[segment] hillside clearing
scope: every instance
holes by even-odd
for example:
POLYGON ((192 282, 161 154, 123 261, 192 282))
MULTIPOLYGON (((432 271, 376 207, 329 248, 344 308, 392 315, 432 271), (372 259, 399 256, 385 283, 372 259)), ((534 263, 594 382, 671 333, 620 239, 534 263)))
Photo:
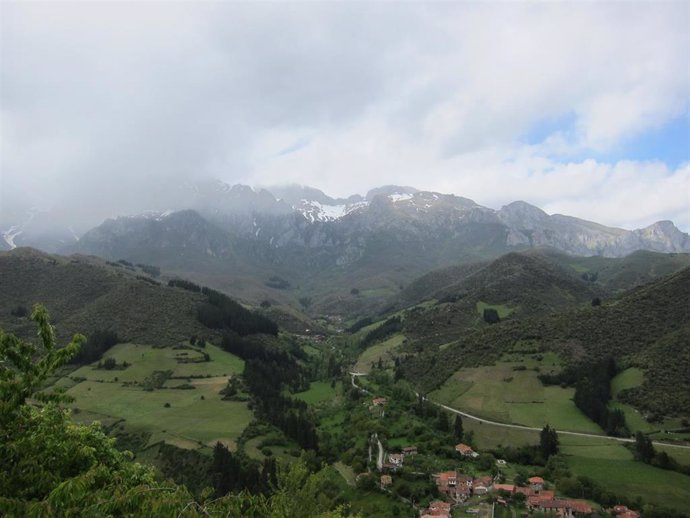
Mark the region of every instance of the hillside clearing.
MULTIPOLYGON (((124 369, 103 370, 91 365, 79 368, 70 375, 68 394, 74 398, 75 418, 83 422, 99 419, 122 420, 121 426, 130 431, 151 433, 149 444, 164 440, 181 447, 190 448, 212 444, 218 439, 232 445, 253 417, 245 402, 223 401, 219 391, 226 385, 228 377, 239 374, 243 366, 242 360, 210 344, 203 350, 192 348, 155 348, 137 344, 121 344, 112 348, 104 357, 114 357, 120 365, 126 361, 131 365, 124 369), (172 376, 154 390, 143 390, 155 371, 172 371, 172 376), (209 361, 204 361, 204 353, 209 355, 209 361), (185 385, 192 388, 177 388, 185 385)), ((55 385, 62 385, 62 380, 55 385)))
POLYGON ((355 367, 355 371, 368 373, 371 369, 371 363, 378 363, 379 359, 383 362, 385 366, 390 366, 393 357, 392 352, 405 342, 405 336, 401 334, 397 334, 392 336, 383 342, 374 345, 365 350, 359 357, 355 367))

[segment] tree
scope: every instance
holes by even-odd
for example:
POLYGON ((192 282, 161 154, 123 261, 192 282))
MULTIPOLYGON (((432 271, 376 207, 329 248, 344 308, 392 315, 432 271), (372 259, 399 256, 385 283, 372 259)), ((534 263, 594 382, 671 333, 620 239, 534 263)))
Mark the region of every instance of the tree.
POLYGON ((486 323, 492 324, 500 322, 500 318, 496 309, 492 308, 485 308, 483 312, 483 318, 486 323))
POLYGON ((558 453, 559 446, 559 442, 556 430, 552 428, 547 424, 540 433, 540 450, 545 459, 547 459, 552 455, 558 453))
POLYGON ((445 432, 449 431, 449 425, 447 413, 445 411, 441 410, 439 413, 438 424, 438 429, 443 432, 445 432))
POLYGON ((41 390, 47 378, 74 356, 85 339, 79 334, 64 348, 56 347, 53 330, 49 323, 47 311, 41 306, 36 306, 31 317, 38 325, 39 346, 23 342, 15 336, 0 331, 0 460, 0 516, 50 516, 55 518, 81 516, 129 516, 259 518, 298 518, 314 516, 321 518, 342 518, 345 510, 335 507, 333 499, 324 495, 328 479, 325 472, 311 472, 302 460, 278 470, 276 491, 272 497, 245 492, 218 499, 210 499, 212 490, 203 490, 198 499, 184 486, 159 480, 154 469, 131 461, 132 455, 128 452, 120 452, 114 446, 114 440, 106 437, 98 424, 83 426, 72 422, 68 411, 58 405, 68 399, 62 393, 41 390))
POLYGON ((454 425, 454 434, 456 439, 460 441, 463 439, 464 433, 463 424, 461 416, 458 414, 456 414, 454 425))
POLYGON ((642 432, 638 431, 635 436, 634 451, 636 459, 641 461, 645 463, 650 463, 654 457, 656 453, 654 447, 650 438, 644 434, 642 432))
POLYGON ((528 475, 524 468, 518 468, 517 472, 514 478, 514 480, 515 484, 519 486, 523 486, 527 484, 528 479, 528 475))

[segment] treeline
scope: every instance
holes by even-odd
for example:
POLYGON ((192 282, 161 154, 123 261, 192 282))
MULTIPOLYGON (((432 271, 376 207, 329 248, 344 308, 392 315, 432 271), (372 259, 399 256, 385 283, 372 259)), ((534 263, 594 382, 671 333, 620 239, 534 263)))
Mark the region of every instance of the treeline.
POLYGON ((635 441, 631 447, 636 460, 662 469, 674 471, 690 476, 690 466, 682 465, 672 458, 664 451, 656 451, 651 439, 646 435, 638 431, 635 437, 635 441))
POLYGON ((173 279, 168 282, 168 287, 176 287, 196 293, 200 293, 206 296, 206 301, 200 303, 197 307, 197 320, 210 329, 224 329, 233 331, 241 336, 260 333, 277 335, 278 331, 277 324, 265 316, 248 310, 226 295, 210 288, 200 286, 190 281, 179 279, 173 279))
POLYGON ((143 272, 148 274, 154 277, 156 277, 160 276, 161 270, 160 272, 160 267, 141 263, 137 263, 136 266, 140 268, 143 272))
POLYGON ((191 292, 200 293, 202 289, 202 287, 190 281, 182 279, 172 279, 168 281, 168 287, 177 287, 191 292))
POLYGON ((365 327, 373 323, 372 317, 365 317, 358 320, 348 328, 346 331, 350 333, 355 333, 365 327))
POLYGON ((221 348, 243 358, 245 362, 243 377, 246 387, 253 397, 253 408, 257 416, 279 428, 290 438, 294 440, 304 449, 318 450, 318 444, 316 428, 306 403, 283 395, 284 388, 294 392, 307 389, 309 385, 307 373, 292 354, 271 344, 247 340, 236 333, 226 332, 221 341, 221 348))
POLYGON ((539 379, 545 384, 558 384, 562 386, 575 386, 574 402, 577 407, 588 417, 601 426, 608 436, 628 437, 630 433, 626 423, 624 411, 617 409, 610 409, 608 405, 611 395, 611 381, 619 370, 613 358, 607 358, 596 363, 581 365, 577 367, 570 367, 557 374, 548 374, 540 375, 539 379))
POLYGON ((198 308, 198 318, 200 322, 208 327, 218 329, 227 328, 232 330, 241 336, 259 333, 277 335, 278 327, 272 320, 262 315, 248 310, 224 294, 212 289, 204 287, 201 292, 207 297, 208 302, 201 304, 198 308))
POLYGON ((87 342, 83 344, 79 351, 72 359, 70 363, 80 365, 85 365, 99 360, 105 352, 120 341, 116 332, 112 330, 96 330, 88 336, 87 342))
POLYGON ((214 447, 213 456, 209 472, 212 486, 217 496, 221 496, 245 490, 254 493, 270 494, 272 489, 277 486, 277 467, 276 460, 272 457, 268 457, 264 460, 260 470, 257 462, 242 454, 234 454, 225 446, 218 441, 214 447))
POLYGON ((361 342, 361 346, 364 347, 372 343, 383 339, 401 330, 402 326, 401 318, 399 316, 395 316, 388 319, 382 324, 365 335, 361 342))

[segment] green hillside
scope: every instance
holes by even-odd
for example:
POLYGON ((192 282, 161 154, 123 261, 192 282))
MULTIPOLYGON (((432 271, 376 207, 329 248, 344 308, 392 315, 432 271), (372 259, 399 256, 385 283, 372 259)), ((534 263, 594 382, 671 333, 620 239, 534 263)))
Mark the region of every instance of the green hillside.
POLYGON ((140 268, 83 256, 64 257, 45 254, 32 249, 16 249, 10 252, 0 253, 0 290, 3 295, 0 299, 0 327, 26 338, 33 336, 33 325, 28 318, 14 316, 10 313, 19 306, 29 309, 37 302, 44 304, 51 312, 58 337, 63 341, 77 332, 88 335, 97 329, 110 329, 116 331, 121 340, 156 345, 171 345, 188 339, 193 335, 214 335, 196 319, 196 307, 205 298, 200 294, 161 285, 142 272, 140 268))
POLYGON ((687 331, 690 318, 690 267, 681 271, 627 292, 597 307, 588 305, 551 312, 536 313, 521 319, 510 319, 495 325, 476 328, 456 327, 441 318, 439 308, 417 314, 411 313, 405 320, 406 335, 410 338, 409 351, 422 351, 417 354, 409 354, 402 367, 404 376, 426 390, 434 390, 459 368, 493 364, 505 352, 523 343, 537 351, 555 351, 567 364, 576 365, 611 356, 624 365, 646 368, 643 386, 629 392, 628 399, 651 411, 672 415, 687 411, 690 406, 690 394, 685 373, 688 351, 687 331), (435 345, 443 343, 451 344, 441 348, 435 345))

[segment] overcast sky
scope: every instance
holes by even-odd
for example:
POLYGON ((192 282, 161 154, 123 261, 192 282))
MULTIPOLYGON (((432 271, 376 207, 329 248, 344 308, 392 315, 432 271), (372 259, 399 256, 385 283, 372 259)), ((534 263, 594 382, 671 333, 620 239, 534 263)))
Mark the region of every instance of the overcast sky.
POLYGON ((690 2, 532 2, 528 3, 256 2, 1 2, 1 202, 5 210, 26 203, 45 208, 70 208, 101 217, 143 206, 162 190, 204 178, 256 185, 296 182, 317 187, 336 197, 363 192, 382 184, 399 184, 461 195, 493 208, 520 198, 546 209, 627 228, 641 227, 661 219, 672 219, 682 230, 690 231, 690 2))

